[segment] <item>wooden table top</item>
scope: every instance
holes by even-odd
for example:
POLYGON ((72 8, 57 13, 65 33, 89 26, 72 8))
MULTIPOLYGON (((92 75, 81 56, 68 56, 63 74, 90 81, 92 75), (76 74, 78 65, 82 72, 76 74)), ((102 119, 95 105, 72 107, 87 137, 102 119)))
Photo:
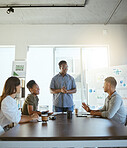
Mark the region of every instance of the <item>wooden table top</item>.
POLYGON ((55 141, 74 140, 122 140, 127 140, 127 127, 124 126, 116 123, 108 119, 100 118, 77 117, 73 114, 72 119, 67 119, 67 115, 66 114, 56 115, 56 120, 50 120, 46 123, 40 122, 32 122, 23 124, 19 124, 1 136, 0 135, 0 140, 7 141, 55 141))

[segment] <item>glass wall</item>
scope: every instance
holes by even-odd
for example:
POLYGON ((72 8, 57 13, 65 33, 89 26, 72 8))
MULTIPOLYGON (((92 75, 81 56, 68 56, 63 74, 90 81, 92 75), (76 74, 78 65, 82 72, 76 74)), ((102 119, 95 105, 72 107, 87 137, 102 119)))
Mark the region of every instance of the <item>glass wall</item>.
MULTIPOLYGON (((68 74, 69 74, 74 77, 76 83, 77 89, 77 93, 73 94, 74 102, 75 107, 82 109, 82 107, 81 103, 84 101, 90 105, 93 106, 93 105, 98 106, 103 105, 103 100, 101 97, 95 96, 94 91, 98 91, 98 95, 100 91, 100 96, 103 96, 104 99, 106 95, 103 91, 103 84, 97 83, 96 83, 94 75, 94 72, 98 71, 98 69, 102 69, 103 68, 108 67, 109 63, 108 48, 107 46, 89 47, 66 47, 62 46, 58 47, 40 47, 38 46, 34 47, 30 46, 29 49, 27 57, 27 68, 26 83, 30 80, 34 79, 38 84, 40 88, 40 96, 39 94, 40 101, 39 105, 49 105, 49 109, 52 110, 52 94, 50 94, 50 92, 49 88, 52 77, 60 72, 58 64, 60 60, 66 60, 68 64, 68 74)), ((26 88, 26 96, 29 92, 26 88)))
POLYGON ((105 68, 108 68, 109 64, 109 62, 108 57, 109 59, 108 52, 108 47, 104 46, 104 47, 102 46, 98 47, 88 47, 82 48, 82 55, 83 73, 83 83, 84 95, 86 99, 87 104, 94 107, 93 110, 94 108, 98 108, 104 105, 104 101, 107 95, 103 90, 103 85, 105 77, 105 75, 100 75, 100 72, 103 71, 104 73, 105 68))
POLYGON ((68 74, 69 74, 74 77, 76 83, 77 91, 74 95, 73 93, 73 96, 74 104, 76 108, 80 108, 81 106, 81 101, 82 103, 81 98, 82 98, 81 95, 81 68, 80 53, 80 48, 55 48, 55 74, 56 74, 60 71, 59 68, 58 63, 62 60, 66 60, 68 64, 68 74))
MULTIPOLYGON (((39 105, 49 105, 49 108, 51 111, 52 107, 52 95, 50 93, 50 88, 49 90, 50 84, 50 82, 53 76, 53 48, 34 47, 33 47, 30 47, 27 56, 27 66, 26 83, 31 80, 35 80, 38 85, 39 85, 40 89, 40 95, 38 96, 40 100, 39 101, 39 105)), ((26 97, 28 93, 29 95, 29 92, 27 88, 26 89, 26 97)))

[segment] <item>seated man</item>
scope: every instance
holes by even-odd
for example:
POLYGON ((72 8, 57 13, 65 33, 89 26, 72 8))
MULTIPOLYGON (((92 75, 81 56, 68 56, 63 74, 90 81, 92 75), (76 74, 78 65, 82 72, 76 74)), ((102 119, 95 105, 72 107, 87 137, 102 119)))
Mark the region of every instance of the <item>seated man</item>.
POLYGON ((104 86, 104 92, 107 92, 108 93, 108 97, 106 98, 105 103, 102 109, 100 110, 90 110, 90 108, 84 103, 82 103, 82 107, 88 112, 90 112, 91 115, 101 116, 102 117, 111 119, 121 124, 124 124, 125 126, 126 118, 126 113, 124 107, 123 102, 120 95, 117 93, 115 89, 117 84, 116 79, 115 81, 114 77, 108 77, 105 79, 104 86))
POLYGON ((31 94, 28 95, 24 103, 22 110, 22 114, 25 115, 30 115, 34 113, 38 113, 36 114, 41 115, 41 112, 37 111, 38 107, 38 103, 39 99, 37 95, 39 95, 39 89, 40 91, 39 87, 34 80, 30 80, 27 84, 27 87, 31 93, 31 94))

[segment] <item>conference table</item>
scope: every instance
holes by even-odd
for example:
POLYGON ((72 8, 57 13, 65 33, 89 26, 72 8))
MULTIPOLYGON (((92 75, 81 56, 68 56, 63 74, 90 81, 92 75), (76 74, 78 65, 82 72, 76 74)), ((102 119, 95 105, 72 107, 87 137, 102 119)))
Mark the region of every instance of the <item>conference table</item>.
POLYGON ((78 117, 74 115, 72 115, 72 119, 68 119, 66 114, 65 113, 61 113, 61 114, 56 115, 56 120, 50 120, 46 123, 47 122, 39 122, 35 121, 27 123, 21 124, 19 124, 8 131, 4 134, 0 136, 0 148, 21 148, 19 147, 27 148, 31 148, 56 147, 60 148, 65 147, 77 147, 75 148, 88 147, 127 147, 127 127, 119 124, 111 120, 103 118, 95 117, 78 117))

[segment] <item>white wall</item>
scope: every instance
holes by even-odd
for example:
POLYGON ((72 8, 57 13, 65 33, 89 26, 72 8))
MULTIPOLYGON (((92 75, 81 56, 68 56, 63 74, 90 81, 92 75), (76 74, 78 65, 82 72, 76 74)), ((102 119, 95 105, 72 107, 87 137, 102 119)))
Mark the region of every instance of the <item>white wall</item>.
POLYGON ((28 45, 109 45, 110 55, 110 64, 113 65, 118 65, 127 64, 127 25, 0 25, 0 45, 16 45, 16 59, 21 60, 26 59, 27 53, 27 49, 28 45), (107 35, 104 35, 103 30, 107 30, 107 35))

